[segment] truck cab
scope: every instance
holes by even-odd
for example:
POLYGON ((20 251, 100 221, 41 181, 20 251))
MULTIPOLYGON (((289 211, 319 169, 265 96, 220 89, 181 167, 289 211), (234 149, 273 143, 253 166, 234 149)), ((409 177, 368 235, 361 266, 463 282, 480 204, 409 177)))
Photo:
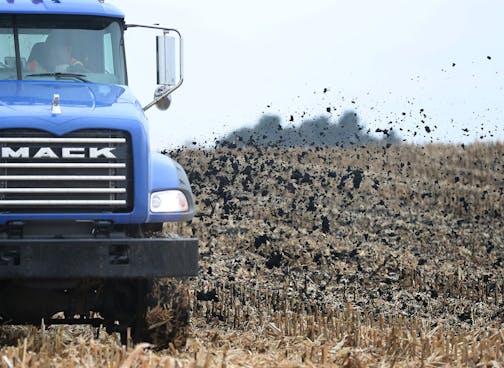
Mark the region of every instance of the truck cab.
MULTIPOLYGON (((124 340, 126 328, 131 328, 134 340, 149 340, 147 320, 149 311, 167 304, 178 310, 182 325, 188 321, 186 288, 178 279, 196 275, 198 266, 198 240, 163 234, 162 223, 190 221, 194 214, 194 200, 186 173, 180 165, 167 156, 151 151, 149 141, 149 125, 144 111, 152 105, 168 108, 171 94, 183 82, 181 62, 182 40, 179 32, 170 28, 154 27, 162 34, 152 41, 158 44, 158 90, 152 103, 143 108, 128 86, 125 52, 124 33, 128 28, 121 10, 101 0, 11 0, 0 3, 0 323, 37 324, 43 319, 48 323, 90 323, 121 332, 124 340), (161 303, 158 295, 160 287, 166 292, 161 303)), ((167 330, 165 344, 176 332, 167 330)))

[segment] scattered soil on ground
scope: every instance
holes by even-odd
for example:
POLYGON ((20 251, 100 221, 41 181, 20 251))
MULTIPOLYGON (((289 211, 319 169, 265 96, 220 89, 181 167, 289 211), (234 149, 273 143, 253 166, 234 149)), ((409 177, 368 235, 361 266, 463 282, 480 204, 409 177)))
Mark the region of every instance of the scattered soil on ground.
POLYGON ((84 327, 52 327, 45 330, 9 327, 2 330, 4 346, 0 351, 0 366, 111 366, 169 367, 302 366, 429 366, 442 364, 499 366, 504 360, 504 144, 474 144, 465 146, 443 145, 415 146, 411 145, 340 148, 255 148, 208 150, 179 150, 168 153, 187 170, 197 202, 197 215, 191 223, 166 226, 165 231, 200 239, 200 276, 192 281, 192 316, 190 337, 185 348, 154 351, 143 346, 121 347, 116 337, 84 327))

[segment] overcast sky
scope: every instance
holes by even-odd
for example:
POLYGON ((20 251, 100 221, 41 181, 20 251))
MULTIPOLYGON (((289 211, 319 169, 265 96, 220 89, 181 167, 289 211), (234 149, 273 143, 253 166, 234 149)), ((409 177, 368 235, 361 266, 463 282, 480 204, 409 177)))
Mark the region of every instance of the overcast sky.
MULTIPOLYGON (((501 38, 504 33, 504 2, 500 0, 455 0, 451 1, 429 0, 357 0, 347 1, 325 0, 258 0, 246 2, 233 0, 194 1, 138 0, 106 0, 124 10, 127 23, 160 24, 177 28, 183 33, 185 44, 185 83, 174 95, 172 105, 167 112, 149 111, 154 147, 161 148, 195 141, 202 144, 240 127, 255 125, 264 113, 278 115, 287 127, 292 114, 296 125, 305 119, 326 116, 335 122, 344 111, 355 110, 363 124, 370 129, 394 127, 402 138, 412 142, 472 142, 476 140, 504 139, 504 43, 501 38)), ((155 87, 155 32, 129 29, 126 36, 130 85, 142 104, 149 103, 155 87)))

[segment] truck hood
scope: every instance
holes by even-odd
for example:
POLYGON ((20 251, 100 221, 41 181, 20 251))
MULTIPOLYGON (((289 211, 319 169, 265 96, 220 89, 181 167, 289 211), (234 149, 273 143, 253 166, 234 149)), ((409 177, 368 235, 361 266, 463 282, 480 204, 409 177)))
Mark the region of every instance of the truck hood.
POLYGON ((46 81, 0 81, 0 120, 9 119, 10 121, 21 119, 26 121, 43 119, 53 123, 56 119, 59 125, 79 118, 90 117, 130 119, 144 121, 145 117, 141 106, 137 99, 132 95, 128 87, 108 84, 102 84, 75 82, 46 81), (52 114, 52 107, 55 94, 59 95, 61 110, 61 114, 52 114))

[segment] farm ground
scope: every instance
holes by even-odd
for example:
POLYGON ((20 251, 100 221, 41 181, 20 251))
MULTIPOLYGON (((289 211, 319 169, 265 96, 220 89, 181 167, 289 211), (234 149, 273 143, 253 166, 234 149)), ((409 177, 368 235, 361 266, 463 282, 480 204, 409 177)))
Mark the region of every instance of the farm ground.
POLYGON ((154 351, 142 347, 121 347, 116 338, 85 327, 3 328, 0 366, 61 366, 140 367, 335 366, 502 366, 504 361, 504 144, 475 144, 466 146, 439 145, 419 146, 372 146, 349 148, 180 150, 169 153, 187 169, 197 201, 197 216, 191 223, 169 227, 164 230, 200 238, 201 271, 198 278, 191 281, 193 296, 192 332, 185 348, 154 351))

